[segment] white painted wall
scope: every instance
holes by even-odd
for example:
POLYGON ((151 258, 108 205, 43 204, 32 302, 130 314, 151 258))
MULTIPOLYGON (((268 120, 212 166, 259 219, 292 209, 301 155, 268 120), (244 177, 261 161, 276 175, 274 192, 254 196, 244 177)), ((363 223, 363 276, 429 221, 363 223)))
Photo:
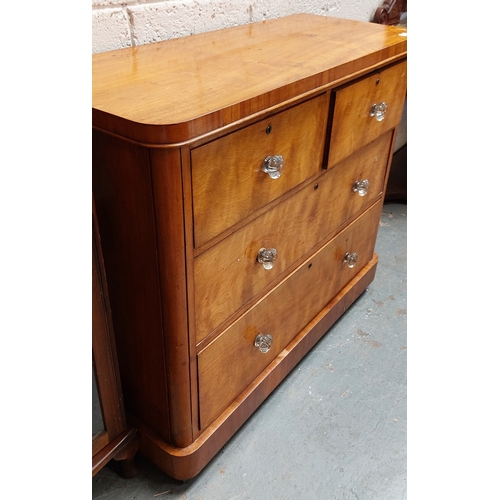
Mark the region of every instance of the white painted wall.
POLYGON ((376 10, 381 4, 383 0, 182 0, 92 0, 92 52, 96 53, 209 31, 299 13, 311 13, 363 21, 371 21, 376 10))

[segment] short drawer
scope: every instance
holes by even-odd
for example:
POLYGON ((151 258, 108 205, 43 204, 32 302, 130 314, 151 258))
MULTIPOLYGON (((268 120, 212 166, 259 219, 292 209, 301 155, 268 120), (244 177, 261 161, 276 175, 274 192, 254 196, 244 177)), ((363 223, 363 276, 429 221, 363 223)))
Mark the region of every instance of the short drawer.
POLYGON ((382 194, 390 147, 392 132, 389 132, 347 159, 331 171, 327 171, 313 183, 307 185, 293 196, 285 200, 195 258, 194 263, 194 280, 196 339, 198 343, 231 315, 262 290, 269 285, 298 260, 304 257, 338 230, 340 226, 360 213, 382 194), (269 270, 258 262, 258 253, 263 248, 267 250, 276 249, 277 258, 269 270), (368 187, 363 190, 362 183, 368 181, 368 187))
POLYGON ((406 90, 406 61, 383 70, 336 92, 335 103, 328 163, 329 168, 348 156, 361 147, 367 144, 385 132, 397 126, 401 118, 406 90))
POLYGON ((198 355, 200 424, 203 430, 253 381, 294 338, 356 275, 372 259, 382 204, 380 200, 315 254, 205 348, 198 355), (255 346, 258 335, 273 337, 268 352, 265 345, 255 346))
POLYGON ((327 96, 324 94, 313 99, 240 130, 192 150, 191 155, 195 247, 200 246, 292 188, 321 171, 326 132, 327 110, 327 96), (283 162, 281 173, 279 169, 282 157, 283 162))

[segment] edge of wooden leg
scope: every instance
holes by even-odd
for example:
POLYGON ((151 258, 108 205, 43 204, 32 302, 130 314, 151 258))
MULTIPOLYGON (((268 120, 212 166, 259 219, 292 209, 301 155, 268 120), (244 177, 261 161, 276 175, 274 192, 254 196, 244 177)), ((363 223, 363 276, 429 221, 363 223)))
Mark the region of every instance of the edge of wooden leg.
POLYGON ((128 478, 135 476, 138 472, 138 469, 134 462, 134 458, 140 446, 139 434, 135 428, 129 428, 120 434, 100 451, 92 457, 92 477, 96 474, 112 459, 119 461, 125 461, 121 475, 128 478))

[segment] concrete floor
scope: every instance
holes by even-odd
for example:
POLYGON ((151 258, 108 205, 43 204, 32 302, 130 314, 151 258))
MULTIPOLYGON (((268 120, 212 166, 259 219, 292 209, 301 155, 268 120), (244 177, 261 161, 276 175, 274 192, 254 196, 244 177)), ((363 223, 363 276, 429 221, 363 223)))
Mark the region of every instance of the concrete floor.
POLYGON ((267 499, 302 500, 403 500, 407 498, 407 454, 406 431, 407 422, 406 299, 407 272, 406 263, 407 205, 397 203, 385 203, 376 246, 379 262, 375 280, 361 296, 196 478, 184 484, 171 479, 143 458, 138 456, 139 475, 132 479, 122 479, 108 465, 92 479, 93 500, 116 499, 263 500, 267 499))

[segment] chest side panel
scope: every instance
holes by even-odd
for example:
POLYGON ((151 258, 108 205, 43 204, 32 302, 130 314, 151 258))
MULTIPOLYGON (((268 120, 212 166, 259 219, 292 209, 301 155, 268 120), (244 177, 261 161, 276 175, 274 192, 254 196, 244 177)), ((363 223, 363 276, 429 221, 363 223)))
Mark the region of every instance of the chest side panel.
POLYGON ((100 231, 121 374, 124 399, 127 410, 148 422, 165 440, 170 440, 170 428, 164 353, 164 343, 157 258, 155 220, 151 189, 149 150, 97 131, 93 131, 93 190, 100 231))

